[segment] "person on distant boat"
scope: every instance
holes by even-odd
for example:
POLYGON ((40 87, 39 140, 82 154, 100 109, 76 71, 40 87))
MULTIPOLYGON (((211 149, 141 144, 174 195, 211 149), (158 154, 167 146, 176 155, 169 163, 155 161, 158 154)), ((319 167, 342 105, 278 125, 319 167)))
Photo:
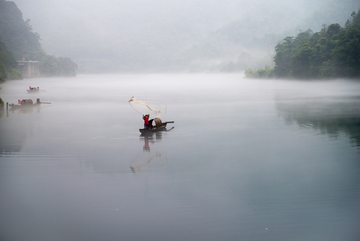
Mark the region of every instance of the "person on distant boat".
POLYGON ((149 129, 149 115, 143 115, 144 123, 144 129, 149 129))

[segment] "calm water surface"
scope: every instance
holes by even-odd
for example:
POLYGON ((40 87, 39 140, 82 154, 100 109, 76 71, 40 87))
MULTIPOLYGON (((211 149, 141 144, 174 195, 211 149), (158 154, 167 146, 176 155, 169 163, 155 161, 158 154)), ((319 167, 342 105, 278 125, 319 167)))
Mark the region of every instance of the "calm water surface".
POLYGON ((307 82, 243 79, 241 74, 225 75, 219 74, 135 75, 82 75, 75 78, 44 78, 9 81, 1 85, 0 96, 5 102, 16 103, 18 99, 30 98, 50 102, 38 108, 0 112, 0 240, 47 240, 51 241, 74 240, 172 240, 277 240, 360 241, 360 83, 342 80, 317 82, 307 82), (176 121, 168 126, 168 131, 142 137, 138 130, 144 125, 141 116, 127 102, 133 95, 140 99, 160 100, 167 104, 167 113, 160 118, 164 121, 176 121), (39 93, 29 95, 26 91, 29 85, 41 87, 39 93))

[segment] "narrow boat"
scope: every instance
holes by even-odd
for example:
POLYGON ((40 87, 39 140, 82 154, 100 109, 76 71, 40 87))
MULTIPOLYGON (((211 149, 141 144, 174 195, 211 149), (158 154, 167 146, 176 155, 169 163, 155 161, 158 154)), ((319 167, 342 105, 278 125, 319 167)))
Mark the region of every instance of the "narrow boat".
POLYGON ((29 93, 38 92, 40 91, 39 87, 33 87, 29 86, 29 89, 27 90, 29 93))
POLYGON ((162 121, 158 118, 156 118, 152 121, 156 123, 156 125, 154 126, 151 124, 149 129, 139 129, 140 133, 150 133, 160 131, 166 131, 166 127, 168 123, 174 123, 174 121, 160 122, 162 121))
POLYGON ((16 105, 13 103, 8 105, 10 108, 14 109, 18 109, 31 107, 40 106, 42 104, 50 104, 50 102, 41 102, 39 98, 37 98, 35 103, 30 99, 28 99, 18 100, 18 105, 16 105))

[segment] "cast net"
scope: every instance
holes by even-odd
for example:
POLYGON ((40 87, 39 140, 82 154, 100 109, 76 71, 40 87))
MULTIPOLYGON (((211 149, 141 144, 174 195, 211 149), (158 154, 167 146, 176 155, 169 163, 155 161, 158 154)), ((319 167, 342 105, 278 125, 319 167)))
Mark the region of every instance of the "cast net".
POLYGON ((166 105, 160 101, 156 100, 140 100, 133 96, 129 101, 130 104, 133 108, 135 110, 143 115, 149 114, 151 119, 152 118, 153 118, 161 116, 161 115, 166 113, 166 105))

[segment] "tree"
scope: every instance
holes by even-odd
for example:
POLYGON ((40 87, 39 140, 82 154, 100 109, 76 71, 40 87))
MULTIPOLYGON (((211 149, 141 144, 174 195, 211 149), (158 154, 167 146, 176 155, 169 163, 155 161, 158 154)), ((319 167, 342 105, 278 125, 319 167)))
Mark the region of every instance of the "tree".
POLYGON ((294 38, 292 37, 286 37, 283 41, 277 44, 275 48, 276 54, 274 57, 275 66, 274 71, 276 76, 281 78, 284 77, 288 76, 289 72, 289 65, 290 59, 294 51, 294 38))
POLYGON ((16 60, 19 60, 25 58, 25 60, 34 60, 43 63, 41 69, 43 74, 47 76, 72 76, 76 75, 77 66, 70 58, 59 58, 47 55, 40 45, 40 34, 32 32, 31 19, 23 20, 22 14, 14 2, 11 2, 0 0, 0 39, 4 44, 0 46, 0 59, 2 63, 0 67, 1 76, 2 80, 7 79, 22 78, 20 73, 17 69, 18 64, 16 60), (6 43, 6 51, 4 48, 6 43))
POLYGON ((308 42, 303 42, 302 46, 292 55, 290 60, 289 67, 291 70, 292 76, 296 78, 300 78, 302 79, 311 77, 310 76, 310 68, 314 53, 314 50, 310 47, 308 42))
POLYGON ((22 79, 21 73, 17 70, 18 63, 17 62, 12 54, 4 43, 0 41, 0 77, 1 81, 4 81, 8 79, 22 79))
MULTIPOLYGON (((276 45, 275 50, 274 63, 275 61, 274 74, 276 78, 297 78, 301 79, 318 78, 356 78, 360 79, 360 8, 357 13, 353 12, 351 15, 352 19, 347 21, 344 29, 338 24, 332 24, 328 26, 324 26, 318 33, 314 33, 310 30, 300 33, 295 37, 287 37, 281 42, 276 45)), ((269 73, 269 71, 261 70, 249 70, 244 73, 250 77, 266 77, 265 73, 269 73)))

